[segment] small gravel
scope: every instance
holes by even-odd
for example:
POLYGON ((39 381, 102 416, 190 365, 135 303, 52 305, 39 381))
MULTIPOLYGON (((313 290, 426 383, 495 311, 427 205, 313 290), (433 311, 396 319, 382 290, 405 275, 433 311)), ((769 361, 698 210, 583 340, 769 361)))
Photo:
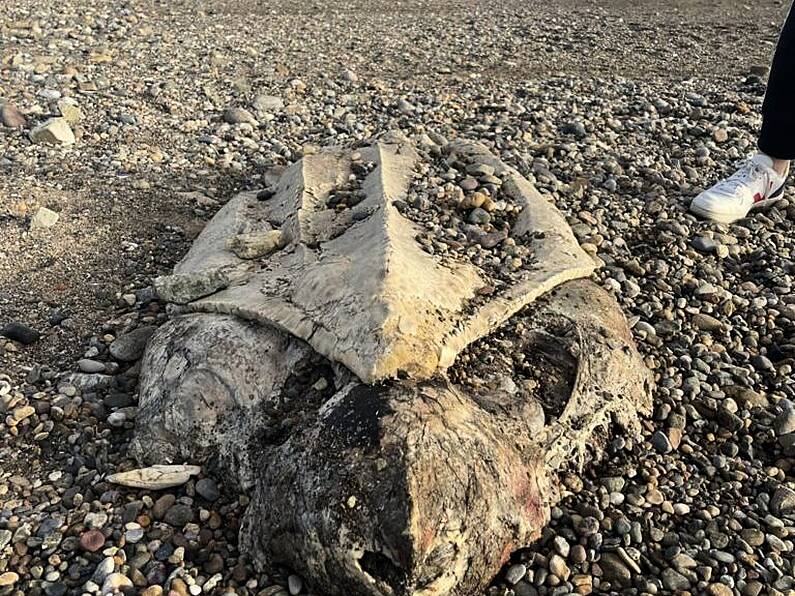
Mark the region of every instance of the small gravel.
MULTIPOLYGON (((378 133, 397 128, 427 147, 462 137, 481 141, 530 180, 565 214, 579 242, 600 264, 595 278, 619 300, 656 382, 654 412, 640 437, 615 436, 604 463, 563 473, 563 499, 536 543, 515 553, 488 591, 492 595, 645 594, 780 595, 795 591, 795 482, 791 460, 795 453, 795 300, 793 296, 795 204, 790 189, 775 208, 728 227, 703 222, 685 213, 688 201, 753 150, 769 57, 786 7, 782 3, 691 2, 499 2, 328 2, 316 4, 215 0, 154 3, 142 0, 15 0, 0 13, 0 366, 0 596, 124 593, 278 595, 311 593, 311 580, 282 572, 264 576, 237 549, 237 532, 248 498, 211 467, 180 487, 152 493, 106 483, 107 475, 136 467, 126 454, 138 407, 138 366, 146 339, 168 316, 151 289, 154 277, 169 271, 204 224, 237 190, 267 188, 270 173, 322 145, 364 143, 378 133), (31 132, 54 119, 48 142, 38 143, 31 132)), ((416 221, 429 224, 425 245, 437 250, 443 215, 456 216, 456 240, 479 243, 478 252, 494 280, 532 261, 501 243, 510 215, 490 207, 500 193, 492 173, 461 167, 446 181, 436 171, 420 172, 405 210, 416 221), (444 214, 422 198, 449 183, 465 204, 444 214)), ((353 187, 338 197, 342 208, 357 198, 353 187)))

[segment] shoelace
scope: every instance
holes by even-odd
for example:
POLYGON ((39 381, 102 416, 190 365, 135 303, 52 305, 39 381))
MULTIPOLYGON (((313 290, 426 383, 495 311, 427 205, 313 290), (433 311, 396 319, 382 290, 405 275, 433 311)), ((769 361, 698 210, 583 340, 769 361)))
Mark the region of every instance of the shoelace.
POLYGON ((749 159, 742 163, 740 169, 730 177, 724 181, 724 184, 732 193, 742 186, 748 181, 755 181, 764 174, 764 173, 758 164, 749 159))

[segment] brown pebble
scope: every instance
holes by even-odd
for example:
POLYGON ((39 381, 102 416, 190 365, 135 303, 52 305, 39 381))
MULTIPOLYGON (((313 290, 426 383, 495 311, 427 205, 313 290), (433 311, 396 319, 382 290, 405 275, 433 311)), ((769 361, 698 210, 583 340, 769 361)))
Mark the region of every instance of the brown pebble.
POLYGON ((734 594, 733 590, 726 585, 721 583, 712 583, 707 589, 708 594, 712 596, 733 596, 734 594))
POLYGON ((139 587, 143 587, 147 585, 147 580, 143 573, 139 570, 133 567, 130 570, 129 576, 135 586, 139 587))
POLYGON ((484 194, 479 192, 476 192, 471 195, 470 200, 470 205, 474 208, 478 208, 482 206, 489 198, 484 194))
POLYGON ((165 494, 156 500, 152 509, 152 515, 155 519, 159 520, 163 518, 166 512, 176 501, 176 497, 172 494, 165 494))
POLYGON ((569 559, 572 564, 580 564, 586 561, 587 556, 587 552, 583 545, 577 544, 572 547, 569 554, 569 559))
POLYGON ((178 578, 173 579, 170 587, 169 596, 189 596, 188 588, 186 584, 183 580, 178 578))
POLYGON ((16 128, 25 126, 26 122, 26 119, 19 109, 11 103, 4 103, 0 105, 0 121, 5 127, 16 128))
POLYGON ((249 573, 245 565, 240 561, 232 570, 232 576, 235 581, 240 582, 245 581, 248 577, 249 573))
POLYGON ((0 587, 6 587, 14 585, 19 579, 19 575, 17 573, 9 571, 2 574, 0 574, 0 587))
POLYGON ((216 529, 220 528, 222 521, 221 516, 217 512, 213 511, 210 513, 210 517, 208 521, 208 527, 212 529, 216 529))
POLYGON ((83 533, 80 537, 79 541, 81 548, 89 552, 96 552, 104 546, 105 542, 105 537, 103 533, 97 529, 93 529, 83 533))
POLYGON ((678 449, 680 445, 683 436, 683 432, 681 428, 672 428, 667 429, 666 433, 669 440, 674 450, 678 449))

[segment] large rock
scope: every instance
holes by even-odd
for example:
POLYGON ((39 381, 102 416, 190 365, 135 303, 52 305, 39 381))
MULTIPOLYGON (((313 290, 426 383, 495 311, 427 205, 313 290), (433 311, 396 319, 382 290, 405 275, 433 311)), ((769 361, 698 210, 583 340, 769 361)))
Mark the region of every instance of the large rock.
POLYGON ((561 215, 523 179, 476 144, 447 146, 445 154, 485 181, 498 177, 502 192, 521 207, 509 231, 517 243, 532 246, 533 265, 497 279, 464 251, 438 256, 421 249, 420 227, 399 208, 424 160, 410 143, 394 140, 363 149, 360 156, 341 150, 320 152, 293 166, 269 192, 241 195, 221 210, 171 276, 157 280, 158 293, 174 302, 172 319, 152 336, 141 363, 140 394, 133 453, 144 464, 168 464, 187 460, 214 466, 252 495, 241 532, 241 548, 259 569, 289 568, 306 578, 314 591, 330 595, 405 596, 471 595, 485 588, 513 551, 535 540, 550 517, 550 508, 559 498, 557 471, 577 469, 598 458, 614 429, 637 433, 639 414, 650 410, 651 377, 636 350, 626 322, 614 299, 586 277, 593 266, 574 240, 561 215), (341 192, 352 172, 366 172, 359 192, 342 191, 352 200, 345 208, 329 207, 329 195, 341 192), (287 240, 242 259, 232 250, 261 245, 239 239, 267 238, 277 231, 287 240), (482 292, 491 283, 498 291, 482 292))
POLYGON ((560 283, 590 275, 595 265, 580 248, 561 214, 518 173, 496 159, 481 145, 462 143, 449 148, 453 158, 486 167, 501 177, 504 193, 522 209, 510 235, 524 240, 537 262, 491 299, 483 300, 480 291, 491 284, 480 269, 464 259, 442 260, 427 253, 415 239, 423 230, 400 213, 395 203, 404 200, 420 158, 410 143, 385 141, 356 152, 359 163, 372 163, 375 167, 362 183, 363 199, 351 208, 342 210, 328 208, 327 196, 350 178, 356 155, 348 150, 330 150, 307 156, 284 174, 268 200, 259 201, 256 193, 244 193, 228 203, 207 226, 172 275, 155 281, 160 296, 196 312, 228 313, 277 327, 308 342, 317 352, 350 368, 363 382, 375 382, 405 373, 417 378, 430 378, 440 369, 449 367, 463 348, 493 330, 514 313, 560 283), (268 258, 256 263, 235 248, 252 238, 263 238, 279 229, 280 251, 273 243, 263 252, 268 258))

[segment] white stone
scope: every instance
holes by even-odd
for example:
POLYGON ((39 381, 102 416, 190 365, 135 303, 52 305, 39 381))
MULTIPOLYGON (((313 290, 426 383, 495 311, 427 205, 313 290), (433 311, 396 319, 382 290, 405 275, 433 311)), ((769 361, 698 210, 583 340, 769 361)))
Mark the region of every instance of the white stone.
POLYGON ((78 124, 83 118, 83 114, 81 110, 74 99, 70 98, 64 98, 59 100, 57 104, 60 114, 66 121, 70 125, 78 124))
POLYGON ((58 213, 45 207, 40 207, 31 219, 30 226, 30 230, 50 228, 55 225, 58 221, 60 217, 58 213))
POLYGON ((119 592, 123 587, 133 587, 132 581, 124 575, 120 573, 109 574, 103 583, 101 592, 103 595, 107 595, 119 592))
POLYGON ((303 581, 299 576, 295 575, 290 575, 288 578, 288 590, 292 596, 296 596, 300 593, 303 586, 303 581))
POLYGON ((116 427, 121 427, 127 419, 127 416, 122 412, 113 412, 108 416, 107 420, 110 425, 116 427))
POLYGON ((86 527, 90 529, 99 529, 103 528, 108 521, 108 515, 104 512, 89 512, 84 518, 83 522, 86 527))
POLYGON ((65 118, 51 118, 31 131, 30 136, 31 140, 36 143, 63 145, 70 145, 74 144, 76 140, 73 132, 65 118))
POLYGON ((283 99, 277 96, 265 95, 261 95, 256 97, 253 103, 253 107, 259 112, 279 112, 284 108, 285 104, 283 99))
POLYGON ((148 468, 143 468, 115 474, 106 478, 109 482, 129 487, 151 489, 155 490, 179 486, 186 483, 190 477, 199 474, 201 470, 200 466, 186 465, 156 465, 148 468))

